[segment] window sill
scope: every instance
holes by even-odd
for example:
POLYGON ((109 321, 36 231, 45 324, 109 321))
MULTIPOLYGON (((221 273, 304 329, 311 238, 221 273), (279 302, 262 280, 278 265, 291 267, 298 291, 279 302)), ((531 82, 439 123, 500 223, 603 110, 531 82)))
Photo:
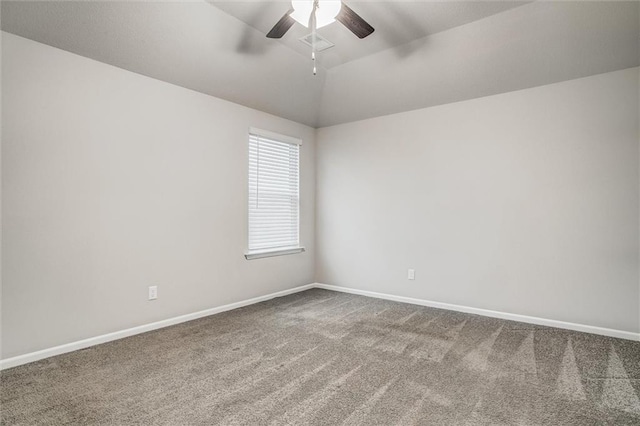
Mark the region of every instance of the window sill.
POLYGON ((261 251, 254 251, 245 253, 245 258, 248 260, 258 259, 262 258, 294 254, 300 253, 305 251, 305 247, 295 247, 293 248, 273 249, 261 251))

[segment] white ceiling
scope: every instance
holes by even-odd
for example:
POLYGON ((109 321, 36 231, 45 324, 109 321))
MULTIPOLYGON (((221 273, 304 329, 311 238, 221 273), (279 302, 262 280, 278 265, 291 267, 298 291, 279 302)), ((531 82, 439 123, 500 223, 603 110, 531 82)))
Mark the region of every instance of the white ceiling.
POLYGON ((640 65, 640 5, 637 1, 619 2, 538 1, 533 3, 466 1, 393 1, 347 2, 351 7, 377 29, 369 38, 360 41, 338 22, 322 29, 321 34, 337 45, 321 54, 319 76, 312 76, 308 50, 297 39, 308 32, 297 23, 282 40, 267 39, 264 35, 288 8, 288 2, 195 0, 163 1, 2 1, 2 30, 135 72, 317 127, 516 90, 640 65))
POLYGON ((640 2, 546 1, 532 3, 404 45, 402 51, 391 49, 341 65, 327 72, 318 120, 320 126, 346 122, 502 93, 633 67, 640 65, 640 2))

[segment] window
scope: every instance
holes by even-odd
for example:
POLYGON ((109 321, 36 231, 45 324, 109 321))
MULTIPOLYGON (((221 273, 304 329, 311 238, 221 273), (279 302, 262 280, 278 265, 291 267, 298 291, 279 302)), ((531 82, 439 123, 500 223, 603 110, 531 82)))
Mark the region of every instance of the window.
POLYGON ((299 154, 301 140, 265 131, 251 128, 249 133, 248 214, 248 251, 245 258, 249 259, 302 252, 299 239, 299 154))

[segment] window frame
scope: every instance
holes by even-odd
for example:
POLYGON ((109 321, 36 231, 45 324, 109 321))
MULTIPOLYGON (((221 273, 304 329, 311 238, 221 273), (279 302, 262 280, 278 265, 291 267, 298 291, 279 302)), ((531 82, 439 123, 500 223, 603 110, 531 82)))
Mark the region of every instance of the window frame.
POLYGON ((247 217, 246 249, 245 256, 247 260, 301 253, 305 251, 305 247, 301 243, 301 200, 300 193, 301 155, 302 139, 273 132, 253 127, 249 127, 247 135, 247 185, 246 189, 247 201, 246 207, 247 217), (298 183, 297 206, 297 232, 298 242, 296 246, 272 247, 249 250, 249 243, 251 236, 251 205, 250 180, 251 168, 250 149, 252 136, 262 137, 274 141, 294 145, 298 145, 298 168, 297 173, 298 183))

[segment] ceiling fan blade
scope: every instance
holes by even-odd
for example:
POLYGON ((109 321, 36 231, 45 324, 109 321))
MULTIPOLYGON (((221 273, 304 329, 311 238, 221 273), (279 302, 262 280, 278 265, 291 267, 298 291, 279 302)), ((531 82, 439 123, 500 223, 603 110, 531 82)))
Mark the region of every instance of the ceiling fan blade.
POLYGON ((361 39, 366 37, 374 32, 374 28, 343 2, 341 9, 339 13, 335 19, 341 23, 357 36, 361 39))
POLYGON ((295 21, 290 15, 295 9, 290 9, 274 26, 269 32, 266 36, 269 38, 280 38, 284 36, 284 35, 291 27, 295 22, 295 21))

